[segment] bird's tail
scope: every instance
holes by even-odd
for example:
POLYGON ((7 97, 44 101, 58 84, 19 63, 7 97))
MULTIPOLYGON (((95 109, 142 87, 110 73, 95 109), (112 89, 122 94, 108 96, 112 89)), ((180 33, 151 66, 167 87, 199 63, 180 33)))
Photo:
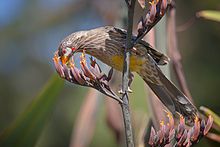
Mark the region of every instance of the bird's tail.
POLYGON ((157 96, 160 100, 168 109, 174 115, 178 114, 175 112, 177 112, 183 115, 190 125, 194 121, 195 117, 196 115, 197 117, 198 112, 196 108, 184 94, 169 80, 168 80, 162 72, 157 65, 155 65, 156 69, 154 67, 154 74, 156 74, 157 79, 155 79, 159 82, 152 82, 156 80, 154 79, 149 79, 152 77, 156 78, 154 77, 156 76, 147 76, 145 75, 149 73, 144 74, 144 72, 139 73, 139 74, 152 90, 157 96))

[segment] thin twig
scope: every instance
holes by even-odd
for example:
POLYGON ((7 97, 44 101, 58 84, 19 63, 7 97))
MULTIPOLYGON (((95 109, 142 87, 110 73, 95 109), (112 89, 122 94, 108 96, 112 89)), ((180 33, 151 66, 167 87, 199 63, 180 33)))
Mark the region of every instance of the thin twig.
POLYGON ((181 61, 181 55, 178 49, 177 44, 176 27, 176 10, 174 4, 174 2, 172 7, 171 7, 168 19, 168 38, 169 40, 168 45, 168 49, 169 55, 171 59, 174 70, 176 74, 177 79, 181 89, 186 96, 193 102, 193 100, 191 94, 187 85, 183 69, 181 61))
POLYGON ((215 141, 220 143, 220 135, 214 133, 210 133, 210 132, 205 136, 208 138, 215 141))
POLYGON ((188 20, 188 21, 183 24, 179 26, 177 26, 176 30, 177 32, 181 32, 185 31, 190 28, 194 23, 195 25, 195 23, 197 19, 196 15, 195 17, 194 15, 193 17, 188 20))
POLYGON ((131 0, 131 3, 129 7, 128 8, 128 21, 127 34, 126 45, 124 55, 123 75, 122 80, 122 90, 124 93, 122 96, 123 104, 121 104, 123 116, 124 121, 125 131, 126 141, 127 147, 134 147, 133 135, 132 130, 130 113, 129 106, 128 95, 127 90, 128 92, 128 84, 129 78, 128 80, 129 74, 130 49, 131 49, 133 45, 132 42, 132 36, 133 20, 135 4, 136 0, 131 0))

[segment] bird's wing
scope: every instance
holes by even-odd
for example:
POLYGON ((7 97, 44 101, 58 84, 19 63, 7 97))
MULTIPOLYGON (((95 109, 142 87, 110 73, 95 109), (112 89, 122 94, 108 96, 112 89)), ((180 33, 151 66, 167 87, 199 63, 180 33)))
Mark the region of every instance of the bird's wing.
MULTIPOLYGON (((164 65, 168 63, 169 62, 169 58, 164 54, 153 48, 150 44, 143 40, 140 40, 139 42, 139 46, 140 45, 144 46, 147 51, 148 54, 152 56, 152 57, 158 65, 164 65)), ((111 32, 111 33, 115 33, 120 34, 123 39, 126 39, 127 31, 123 29, 115 27, 108 26, 105 28, 111 32)), ((136 38, 136 36, 133 36, 133 40, 137 39, 136 38)))
POLYGON ((150 55, 147 55, 148 61, 143 68, 141 73, 139 73, 139 74, 153 91, 158 97, 163 104, 175 115, 176 113, 177 112, 183 115, 189 124, 191 124, 194 120, 194 119, 198 112, 196 108, 184 94, 169 80, 166 77, 162 72, 150 55))
POLYGON ((153 49, 153 48, 150 44, 143 40, 142 39, 139 43, 147 48, 148 52, 148 54, 150 54, 154 60, 155 60, 158 65, 165 65, 169 62, 169 58, 164 54, 155 49, 153 49))

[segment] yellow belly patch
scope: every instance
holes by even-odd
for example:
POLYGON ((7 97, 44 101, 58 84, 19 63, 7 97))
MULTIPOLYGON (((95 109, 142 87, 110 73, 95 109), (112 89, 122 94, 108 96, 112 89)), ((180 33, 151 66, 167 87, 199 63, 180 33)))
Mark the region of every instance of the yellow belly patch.
MULTIPOLYGON (((135 72, 139 71, 144 63, 144 59, 143 58, 132 55, 130 57, 130 71, 137 71, 135 72)), ((123 65, 124 59, 123 61, 123 56, 116 56, 112 57, 113 68, 114 68, 121 71, 123 70, 123 65)))

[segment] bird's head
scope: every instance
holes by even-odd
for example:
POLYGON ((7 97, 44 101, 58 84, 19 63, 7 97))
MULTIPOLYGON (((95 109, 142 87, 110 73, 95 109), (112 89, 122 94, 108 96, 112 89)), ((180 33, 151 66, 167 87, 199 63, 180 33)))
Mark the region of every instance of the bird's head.
POLYGON ((69 60, 73 54, 75 51, 76 53, 76 48, 74 47, 65 46, 64 48, 64 46, 60 46, 59 49, 58 54, 61 60, 62 64, 66 64, 69 60))
POLYGON ((79 45, 80 43, 78 41, 78 34, 77 36, 75 32, 74 34, 72 34, 64 39, 60 44, 58 51, 58 54, 60 58, 62 63, 65 64, 66 64, 76 51, 77 52, 81 52, 82 50, 80 46, 79 45))

